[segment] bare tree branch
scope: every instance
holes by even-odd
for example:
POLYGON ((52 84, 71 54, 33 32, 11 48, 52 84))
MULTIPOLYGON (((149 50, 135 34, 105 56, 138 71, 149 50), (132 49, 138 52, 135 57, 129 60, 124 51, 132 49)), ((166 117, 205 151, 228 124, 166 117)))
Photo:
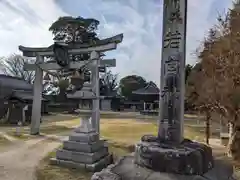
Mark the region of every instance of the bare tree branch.
POLYGON ((35 61, 32 59, 28 59, 20 55, 14 54, 8 57, 1 58, 0 66, 2 66, 2 70, 4 73, 4 74, 21 78, 26 81, 32 84, 35 77, 35 72, 33 71, 24 71, 24 65, 25 63, 29 63, 35 61))
POLYGON ((116 91, 117 89, 118 84, 117 80, 118 76, 117 74, 114 74, 110 71, 107 72, 101 77, 100 82, 101 85, 100 90, 103 96, 104 95, 108 95, 116 91))

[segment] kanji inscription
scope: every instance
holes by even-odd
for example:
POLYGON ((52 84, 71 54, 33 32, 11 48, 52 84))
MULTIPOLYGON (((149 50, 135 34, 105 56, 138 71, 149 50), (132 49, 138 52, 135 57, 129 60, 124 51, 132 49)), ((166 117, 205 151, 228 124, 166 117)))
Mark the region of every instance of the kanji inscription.
POLYGON ((173 32, 169 32, 165 35, 164 44, 164 48, 179 48, 179 46, 181 38, 181 34, 177 31, 173 32))

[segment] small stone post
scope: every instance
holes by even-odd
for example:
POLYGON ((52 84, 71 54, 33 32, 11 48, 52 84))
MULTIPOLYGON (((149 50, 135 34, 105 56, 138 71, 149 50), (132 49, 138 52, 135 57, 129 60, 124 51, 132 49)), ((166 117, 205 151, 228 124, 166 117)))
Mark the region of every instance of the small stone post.
MULTIPOLYGON (((39 134, 40 130, 41 111, 42 95, 42 86, 43 72, 41 68, 37 67, 36 68, 35 74, 34 87, 34 92, 32 108, 31 126, 30 133, 31 135, 35 135, 39 134)), ((36 58, 36 64, 40 63, 44 61, 44 57, 38 55, 36 58)))

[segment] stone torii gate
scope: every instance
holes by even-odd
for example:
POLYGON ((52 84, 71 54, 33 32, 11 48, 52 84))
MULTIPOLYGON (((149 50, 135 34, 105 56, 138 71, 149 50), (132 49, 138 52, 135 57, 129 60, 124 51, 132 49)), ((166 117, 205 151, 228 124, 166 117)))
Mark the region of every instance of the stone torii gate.
POLYGON ((36 57, 36 64, 25 64, 24 69, 31 71, 35 71, 34 89, 34 93, 32 109, 31 128, 30 134, 34 135, 39 134, 40 130, 41 109, 42 89, 43 71, 65 69, 80 69, 84 66, 90 66, 92 73, 92 89, 96 96, 93 102, 92 122, 95 129, 99 132, 99 121, 100 117, 99 106, 99 67, 113 67, 117 64, 115 59, 100 60, 100 53, 108 51, 113 50, 117 48, 117 44, 122 42, 123 34, 119 34, 110 38, 103 39, 98 41, 94 44, 77 44, 77 43, 72 46, 66 46, 68 54, 76 55, 86 53, 90 53, 90 59, 83 61, 74 61, 76 62, 71 61, 67 67, 62 67, 56 62, 45 62, 44 59, 46 57, 55 57, 54 50, 54 45, 47 47, 34 48, 30 47, 19 46, 19 50, 23 52, 23 56, 30 57, 36 57))

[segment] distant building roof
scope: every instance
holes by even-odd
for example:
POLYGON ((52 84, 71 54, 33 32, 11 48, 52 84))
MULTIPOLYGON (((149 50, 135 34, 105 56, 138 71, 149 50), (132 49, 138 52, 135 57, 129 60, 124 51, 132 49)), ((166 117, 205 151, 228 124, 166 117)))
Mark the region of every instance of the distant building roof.
POLYGON ((159 95, 160 91, 158 87, 157 88, 156 84, 150 81, 146 87, 142 88, 132 92, 132 94, 145 95, 159 95))
POLYGON ((33 89, 33 85, 27 82, 20 78, 6 75, 2 74, 0 74, 0 88, 9 88, 15 90, 31 90, 33 89))
MULTIPOLYGON (((21 90, 23 91, 18 90, 16 91, 14 91, 10 97, 11 98, 15 98, 23 100, 33 100, 33 92, 31 91, 27 91, 21 90)), ((46 101, 46 99, 44 98, 41 99, 44 101, 46 101)))
POLYGON ((12 96, 17 97, 21 99, 28 100, 32 100, 33 98, 33 93, 28 91, 15 91, 12 96))
MULTIPOLYGON (((8 76, 9 75, 0 74, 0 97, 6 99, 16 98, 24 100, 33 100, 33 85, 22 79, 18 77, 8 76)), ((42 100, 47 100, 43 98, 42 100)))

